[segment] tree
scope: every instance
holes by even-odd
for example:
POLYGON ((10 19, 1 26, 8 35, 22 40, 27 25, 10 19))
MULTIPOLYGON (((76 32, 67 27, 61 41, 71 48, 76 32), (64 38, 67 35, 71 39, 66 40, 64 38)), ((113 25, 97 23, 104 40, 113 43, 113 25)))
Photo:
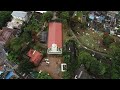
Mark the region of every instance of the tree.
POLYGON ((62 21, 64 24, 68 25, 69 19, 70 21, 69 12, 67 11, 63 11, 62 13, 61 11, 59 18, 63 20, 62 21))
POLYGON ((18 52, 20 50, 22 42, 21 42, 20 38, 14 38, 16 39, 12 39, 10 45, 10 49, 14 51, 14 52, 18 52))
POLYGON ((79 53, 78 59, 80 64, 86 64, 86 62, 88 62, 92 60, 93 58, 90 54, 84 51, 83 51, 79 53))
POLYGON ((30 42, 32 39, 32 35, 30 31, 27 31, 23 30, 25 31, 21 34, 20 39, 20 40, 22 43, 26 42, 30 42))
POLYGON ((106 69, 104 65, 96 60, 93 60, 91 63, 90 68, 90 72, 91 72, 98 75, 104 75, 104 74, 106 71, 106 69))
POLYGON ((42 73, 38 73, 37 79, 52 79, 52 77, 46 72, 40 72, 42 73))
POLYGON ((28 60, 30 59, 24 58, 22 59, 24 60, 20 62, 18 69, 19 71, 24 73, 29 74, 35 66, 34 65, 33 63, 28 60))
POLYGON ((85 30, 86 28, 87 30, 87 24, 88 23, 85 22, 81 23, 81 29, 85 30))
POLYGON ((40 24, 34 19, 31 20, 32 23, 29 24, 24 27, 24 30, 31 31, 39 32, 40 28, 40 24))
POLYGON ((63 72, 63 79, 70 79, 71 77, 70 73, 68 71, 64 71, 66 72, 63 72))
POLYGON ((51 20, 53 16, 52 12, 48 11, 45 13, 43 13, 42 18, 42 22, 46 22, 44 21, 50 22, 50 20, 51 20))
POLYGON ((60 18, 68 20, 69 18, 69 12, 67 11, 62 11, 64 12, 60 13, 60 18))
POLYGON ((19 64, 18 58, 20 53, 18 52, 11 51, 8 55, 7 57, 9 61, 10 61, 14 63, 19 64))
POLYGON ((109 35, 105 35, 104 33, 103 38, 103 45, 107 47, 109 47, 111 43, 115 42, 114 41, 114 39, 109 35))
POLYGON ((13 11, 0 11, 0 28, 4 27, 6 24, 11 18, 11 12, 13 11))
POLYGON ((111 78, 116 78, 116 79, 120 78, 119 75, 120 77, 120 58, 119 60, 120 56, 120 43, 118 42, 116 43, 114 43, 110 45, 110 52, 108 53, 110 58, 111 58, 111 70, 112 68, 111 74, 111 78))
POLYGON ((100 75, 104 75, 105 71, 106 73, 106 69, 104 65, 105 64, 100 63, 95 57, 93 57, 88 53, 84 51, 83 51, 79 53, 79 58, 78 56, 79 64, 84 64, 85 68, 93 74, 100 75))

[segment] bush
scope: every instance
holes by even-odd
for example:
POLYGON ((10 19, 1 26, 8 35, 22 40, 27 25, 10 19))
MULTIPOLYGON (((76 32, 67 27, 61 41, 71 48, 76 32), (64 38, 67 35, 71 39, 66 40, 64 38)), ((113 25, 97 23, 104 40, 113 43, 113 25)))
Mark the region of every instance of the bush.
POLYGON ((79 53, 79 60, 80 64, 84 64, 86 69, 93 74, 96 75, 101 76, 99 75, 104 75, 106 71, 106 68, 104 64, 99 62, 96 58, 93 57, 88 53, 84 51, 83 51, 79 53))
POLYGON ((111 36, 107 35, 103 35, 103 45, 107 47, 109 47, 112 42, 113 44, 114 40, 111 36))
POLYGON ((13 62, 14 63, 19 64, 18 58, 20 53, 18 52, 11 51, 8 55, 8 57, 7 57, 9 61, 13 62))
POLYGON ((71 77, 70 73, 68 71, 64 71, 66 72, 63 72, 63 79, 70 79, 71 77))
POLYGON ((35 78, 38 79, 52 79, 52 77, 50 75, 49 76, 47 72, 42 72, 37 74, 39 75, 35 78))
POLYGON ((12 16, 11 15, 12 11, 0 11, 0 28, 4 27, 8 21, 10 21, 12 16))
POLYGON ((34 65, 32 62, 30 62, 28 58, 23 58, 23 61, 20 62, 18 69, 19 71, 24 73, 29 74, 35 66, 34 65))

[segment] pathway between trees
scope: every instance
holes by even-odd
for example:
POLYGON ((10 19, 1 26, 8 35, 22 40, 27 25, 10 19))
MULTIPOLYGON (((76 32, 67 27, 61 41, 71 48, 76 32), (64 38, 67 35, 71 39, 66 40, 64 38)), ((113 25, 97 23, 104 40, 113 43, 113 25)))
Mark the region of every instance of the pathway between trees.
POLYGON ((70 31, 79 44, 80 46, 81 47, 88 50, 101 55, 106 56, 107 56, 107 54, 96 51, 85 46, 81 43, 80 42, 74 33, 71 28, 70 29, 69 27, 70 31))

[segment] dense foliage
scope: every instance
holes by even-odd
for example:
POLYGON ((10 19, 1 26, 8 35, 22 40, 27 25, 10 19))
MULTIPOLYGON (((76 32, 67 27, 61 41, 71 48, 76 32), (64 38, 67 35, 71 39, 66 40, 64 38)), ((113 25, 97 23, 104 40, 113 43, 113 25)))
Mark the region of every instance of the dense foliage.
POLYGON ((35 66, 34 65, 33 63, 29 61, 30 60, 26 58, 22 58, 25 59, 21 62, 20 63, 18 69, 19 71, 24 73, 29 74, 35 66))
POLYGON ((30 74, 37 79, 52 79, 52 77, 46 72, 42 72, 40 73, 36 71, 34 71, 30 74))
MULTIPOLYGON (((66 50, 64 51, 63 52, 64 63, 68 64, 67 65, 67 71, 63 72, 63 78, 65 79, 69 79, 73 77, 74 75, 75 70, 79 67, 78 58, 77 60, 77 55, 73 56, 73 52, 70 52, 66 50)), ((68 43, 73 43, 74 41, 74 43, 76 42, 74 40, 70 40, 66 42, 66 46, 68 43)), ((75 45, 76 48, 76 44, 75 43, 75 45)), ((75 53, 74 52, 74 54, 75 54, 75 53)))
POLYGON ((104 34, 103 37, 103 45, 107 47, 109 47, 111 43, 115 42, 114 41, 114 39, 109 35, 104 34))
POLYGON ((103 63, 101 63, 94 57, 93 57, 88 53, 84 51, 83 51, 79 53, 79 64, 83 64, 88 71, 95 75, 101 76, 99 75, 104 75, 104 74, 106 71, 106 69, 103 63))
POLYGON ((111 77, 112 79, 116 79, 120 78, 119 75, 120 77, 120 43, 116 43, 111 45, 110 44, 110 49, 109 56, 111 59, 111 68, 110 66, 111 70, 111 77))
POLYGON ((12 16, 11 15, 12 11, 0 11, 0 28, 5 27, 7 22, 10 21, 12 16))

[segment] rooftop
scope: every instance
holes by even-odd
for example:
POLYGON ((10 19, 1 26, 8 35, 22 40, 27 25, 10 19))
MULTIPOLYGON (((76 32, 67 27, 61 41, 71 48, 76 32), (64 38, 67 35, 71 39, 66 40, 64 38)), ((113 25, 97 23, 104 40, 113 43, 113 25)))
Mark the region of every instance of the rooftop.
POLYGON ((27 12, 21 11, 13 11, 11 15, 17 17, 25 18, 25 17, 27 14, 27 12))
POLYGON ((38 65, 42 59, 43 55, 39 52, 35 50, 32 49, 31 48, 27 54, 30 58, 31 62, 32 62, 36 65, 38 65))

